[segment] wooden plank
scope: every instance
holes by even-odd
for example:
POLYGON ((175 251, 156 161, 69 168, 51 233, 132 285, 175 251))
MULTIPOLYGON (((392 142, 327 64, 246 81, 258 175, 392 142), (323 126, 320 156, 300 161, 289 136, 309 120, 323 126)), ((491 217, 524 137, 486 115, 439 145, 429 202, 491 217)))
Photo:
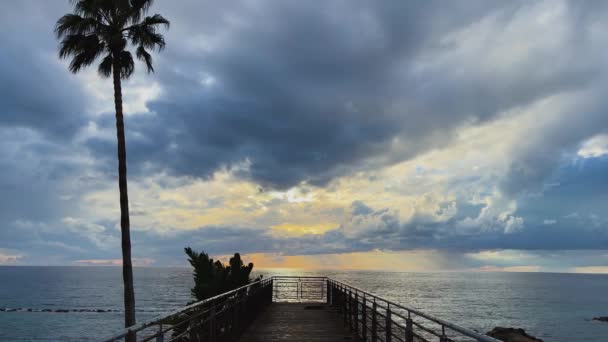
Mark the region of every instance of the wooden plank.
POLYGON ((344 326, 335 308, 322 304, 273 303, 247 328, 239 340, 241 342, 260 342, 267 341, 271 342, 284 341, 304 342, 305 341, 326 341, 331 342, 358 341, 354 335, 344 326))

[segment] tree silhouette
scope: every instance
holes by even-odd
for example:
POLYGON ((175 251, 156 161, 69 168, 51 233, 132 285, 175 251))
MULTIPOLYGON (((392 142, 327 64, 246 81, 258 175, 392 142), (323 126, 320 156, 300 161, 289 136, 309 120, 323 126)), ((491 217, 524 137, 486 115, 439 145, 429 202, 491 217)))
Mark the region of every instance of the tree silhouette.
MULTIPOLYGON (((123 114, 121 81, 130 77, 135 69, 132 53, 127 49, 131 46, 136 48, 136 57, 145 63, 148 72, 154 72, 150 51, 161 51, 165 46, 164 36, 157 32, 159 26, 169 27, 169 21, 159 14, 146 16, 154 0, 72 0, 73 12, 63 16, 56 22, 55 33, 60 40, 59 57, 63 59, 71 58, 69 69, 72 73, 76 73, 101 58, 98 68, 99 75, 105 78, 113 76, 114 94, 116 117, 118 166, 120 201, 125 315, 125 327, 135 324, 135 304, 133 285, 127 183, 126 148, 123 114)), ((128 340, 134 340, 134 334, 128 340)))
POLYGON ((261 276, 255 279, 250 276, 254 266, 252 262, 245 266, 241 258, 239 253, 235 253, 233 257, 229 259, 229 265, 222 264, 219 260, 215 261, 209 258, 208 254, 204 252, 197 252, 188 247, 184 249, 189 258, 188 260, 194 269, 193 274, 195 284, 191 291, 193 297, 197 302, 246 285, 252 282, 261 279, 261 276))

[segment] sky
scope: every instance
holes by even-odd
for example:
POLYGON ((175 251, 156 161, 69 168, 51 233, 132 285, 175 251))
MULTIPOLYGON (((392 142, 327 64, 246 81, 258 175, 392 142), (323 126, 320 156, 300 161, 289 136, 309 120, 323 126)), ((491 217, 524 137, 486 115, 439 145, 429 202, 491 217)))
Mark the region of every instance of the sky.
MULTIPOLYGON (((608 3, 601 1, 411 1, 333 0, 319 2, 243 0, 224 2, 197 0, 157 0, 152 10, 171 20, 165 51, 154 55, 156 73, 148 75, 140 62, 133 77, 123 84, 134 265, 187 266, 183 247, 190 246, 219 257, 239 252, 260 267, 280 267, 414 271, 497 271, 608 272, 608 20, 608 3)), ((54 22, 72 8, 68 0, 2 0, 0 46, 0 265, 121 265, 115 126, 111 80, 98 78, 95 66, 75 76, 67 71, 68 62, 58 58, 54 22)))

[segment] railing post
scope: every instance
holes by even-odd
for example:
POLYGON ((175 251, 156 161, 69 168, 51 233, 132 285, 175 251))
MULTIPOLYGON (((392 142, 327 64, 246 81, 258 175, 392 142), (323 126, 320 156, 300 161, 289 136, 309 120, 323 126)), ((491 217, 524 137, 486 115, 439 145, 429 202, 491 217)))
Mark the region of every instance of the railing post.
POLYGON ((329 279, 326 279, 326 304, 329 305, 331 304, 330 293, 330 284, 329 279))
POLYGON ((348 304, 349 314, 348 318, 349 322, 349 326, 352 331, 353 329, 353 300, 352 291, 353 290, 349 289, 348 300, 349 306, 348 304))
POLYGON ((408 317, 406 320, 405 340, 405 342, 414 342, 413 326, 413 322, 410 315, 411 315, 409 311, 408 312, 408 317))
POLYGON ((339 309, 339 294, 337 290, 337 285, 334 283, 332 283, 332 306, 338 307, 339 309))
POLYGON ((386 314, 385 329, 385 334, 386 332, 385 338, 385 342, 391 342, 392 338, 392 319, 391 315, 390 304, 387 304, 386 314))
POLYGON ((362 308, 362 331, 361 338, 362 336, 362 341, 366 342, 367 340, 367 314, 366 297, 364 293, 363 297, 362 308))
POLYGON ((234 300, 233 310, 232 311, 233 315, 232 324, 232 328, 231 326, 233 336, 237 336, 240 328, 239 327, 240 322, 239 321, 239 307, 240 303, 239 292, 237 292, 235 297, 234 300))
POLYGON ((216 314, 215 311, 215 303, 211 306, 210 310, 209 325, 209 341, 212 342, 216 342, 215 329, 216 314))
POLYGON ((164 336, 162 326, 162 321, 159 325, 159 329, 158 334, 156 337, 156 342, 164 342, 164 336))
POLYGON ((440 338, 440 342, 449 342, 449 340, 445 333, 445 326, 442 325, 442 333, 440 338))
POLYGON ((270 300, 271 304, 273 302, 275 293, 274 288, 274 276, 270 281, 270 300))
POLYGON ((372 342, 376 342, 377 340, 377 304, 375 298, 374 299, 374 300, 372 308, 372 328, 371 326, 372 332, 372 342))
POLYGON ((347 326, 348 322, 348 316, 349 316, 347 295, 346 289, 342 285, 342 290, 341 294, 343 297, 343 306, 344 322, 344 326, 347 326))
POLYGON ((355 292, 354 303, 353 317, 354 319, 354 330, 357 336, 359 336, 359 323, 358 325, 359 320, 358 318, 359 312, 358 314, 359 309, 358 296, 358 292, 355 292))

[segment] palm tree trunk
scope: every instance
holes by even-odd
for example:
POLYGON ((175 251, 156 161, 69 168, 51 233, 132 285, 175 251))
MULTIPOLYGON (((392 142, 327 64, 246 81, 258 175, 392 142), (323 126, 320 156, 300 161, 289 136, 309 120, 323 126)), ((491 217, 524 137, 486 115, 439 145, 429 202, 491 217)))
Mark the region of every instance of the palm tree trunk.
MULTIPOLYGON (((127 185, 126 150, 126 144, 123 115, 120 70, 120 66, 116 57, 113 68, 114 93, 115 101, 118 155, 118 167, 121 219, 122 250, 123 264, 124 297, 125 315, 125 327, 130 327, 136 323, 135 314, 135 304, 131 255, 130 228, 127 185)), ((127 337, 127 341, 135 341, 135 334, 127 337)))

